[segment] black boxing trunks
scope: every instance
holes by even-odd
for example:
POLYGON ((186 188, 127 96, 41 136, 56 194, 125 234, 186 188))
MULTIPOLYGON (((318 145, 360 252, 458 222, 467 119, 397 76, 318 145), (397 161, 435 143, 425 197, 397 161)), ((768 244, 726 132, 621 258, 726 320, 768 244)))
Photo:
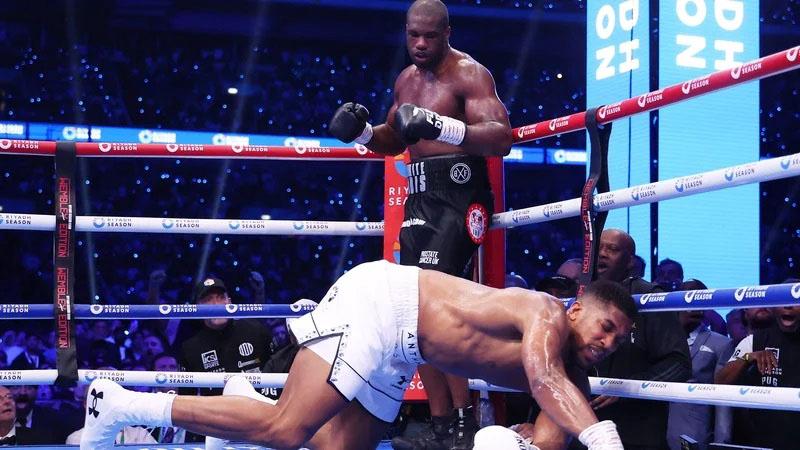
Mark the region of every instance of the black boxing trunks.
POLYGON ((489 183, 485 158, 465 155, 447 155, 416 160, 407 165, 409 194, 405 204, 404 219, 400 233, 400 263, 438 271, 461 277, 465 276, 465 271, 474 252, 483 241, 490 225, 493 212, 493 198, 489 183))

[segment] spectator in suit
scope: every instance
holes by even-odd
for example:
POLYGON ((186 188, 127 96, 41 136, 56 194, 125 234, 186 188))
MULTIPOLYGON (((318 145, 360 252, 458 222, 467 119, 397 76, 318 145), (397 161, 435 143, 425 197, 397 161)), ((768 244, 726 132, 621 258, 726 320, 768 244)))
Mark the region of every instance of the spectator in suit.
POLYGON ((37 335, 31 332, 26 339, 26 344, 24 350, 10 363, 10 369, 15 370, 28 370, 39 369, 42 361, 41 353, 42 343, 41 338, 37 335))
POLYGON ((48 443, 61 442, 56 440, 59 434, 63 433, 59 426, 60 420, 53 409, 41 406, 36 404, 38 397, 38 386, 31 386, 23 385, 11 387, 11 392, 14 398, 16 413, 17 425, 31 430, 40 442, 48 443))
POLYGON ((4 386, 0 386, 0 446, 12 446, 30 444, 40 444, 47 443, 37 439, 37 436, 28 429, 17 424, 16 417, 16 409, 13 395, 8 388, 4 386))
MULTIPOLYGON (((679 439, 681 435, 686 435, 698 441, 701 450, 705 450, 709 442, 729 442, 731 429, 731 416, 728 408, 708 405, 684 403, 670 403, 669 411, 667 439, 670 450, 681 450, 679 439)), ((713 384, 715 372, 726 364, 734 349, 733 341, 728 337, 712 331, 703 323, 704 315, 702 311, 683 311, 678 313, 679 320, 687 337, 692 365, 692 376, 687 382, 694 383, 713 384)), ((683 284, 679 290, 688 290, 683 284)), ((700 289, 705 289, 704 284, 700 289)))

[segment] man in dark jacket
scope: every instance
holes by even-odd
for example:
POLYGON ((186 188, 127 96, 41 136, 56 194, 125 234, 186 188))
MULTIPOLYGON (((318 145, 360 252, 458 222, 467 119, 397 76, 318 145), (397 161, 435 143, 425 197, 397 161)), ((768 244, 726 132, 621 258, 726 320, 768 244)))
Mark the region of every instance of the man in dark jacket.
MULTIPOLYGON (((685 382, 691 377, 691 363, 686 336, 675 312, 640 314, 634 324, 629 341, 620 345, 618 350, 596 367, 596 375, 603 377, 658 381, 685 382)), ((621 439, 626 450, 667 450, 666 434, 668 417, 668 402, 629 399, 600 395, 591 401, 599 420, 613 420, 617 425, 621 439)), ((632 294, 642 294, 662 291, 660 287, 637 277, 628 277, 635 253, 635 243, 630 235, 620 229, 604 230, 601 236, 598 264, 598 277, 621 283, 632 294)))

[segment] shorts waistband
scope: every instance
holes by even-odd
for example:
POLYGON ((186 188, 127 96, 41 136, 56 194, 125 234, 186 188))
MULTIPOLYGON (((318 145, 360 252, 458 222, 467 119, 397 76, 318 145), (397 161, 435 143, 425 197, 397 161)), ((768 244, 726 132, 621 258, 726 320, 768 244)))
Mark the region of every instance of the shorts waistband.
POLYGON ((489 186, 486 159, 482 157, 467 155, 447 155, 420 159, 407 164, 409 195, 429 191, 437 191, 470 188, 484 188, 489 186))
POLYGON ((418 364, 425 364, 419 348, 418 337, 419 289, 419 268, 414 266, 393 265, 387 272, 388 283, 392 309, 397 325, 398 335, 397 345, 403 357, 409 363, 418 364))

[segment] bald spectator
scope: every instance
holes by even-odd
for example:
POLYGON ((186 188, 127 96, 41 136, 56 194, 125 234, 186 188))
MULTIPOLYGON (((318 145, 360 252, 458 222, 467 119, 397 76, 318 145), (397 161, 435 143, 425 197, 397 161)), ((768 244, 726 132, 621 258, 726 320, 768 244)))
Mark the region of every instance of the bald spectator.
MULTIPOLYGON (((675 312, 654 313, 639 314, 634 324, 629 341, 620 345, 618 350, 596 367, 598 377, 661 381, 684 382, 691 377, 691 365, 686 335, 675 312)), ((593 399, 591 404, 596 411, 599 420, 612 420, 616 423, 625 450, 659 450, 667 448, 667 433, 668 403, 631 399, 621 399, 617 397, 602 395, 593 399)), ((636 249, 634 239, 627 233, 616 228, 603 231, 600 241, 597 272, 599 278, 619 282, 633 294, 638 294, 662 291, 659 287, 638 277, 629 277, 636 249)))
POLYGON ((561 264, 556 273, 559 275, 575 280, 577 280, 581 273, 582 267, 582 258, 573 258, 568 260, 561 264))
POLYGON ((505 281, 505 287, 516 287, 524 289, 529 289, 527 281, 522 276, 512 273, 508 273, 510 274, 506 274, 505 281))

